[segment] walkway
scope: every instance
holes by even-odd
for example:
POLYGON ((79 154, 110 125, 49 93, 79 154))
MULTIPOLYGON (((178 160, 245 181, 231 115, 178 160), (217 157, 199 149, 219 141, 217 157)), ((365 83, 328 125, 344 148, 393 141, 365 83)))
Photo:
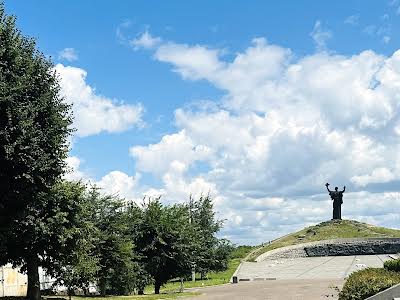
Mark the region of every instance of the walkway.
POLYGON ((366 267, 383 267, 383 262, 391 258, 387 255, 363 255, 361 256, 344 256, 322 257, 295 258, 293 259, 267 260, 260 262, 244 262, 241 266, 237 274, 238 280, 257 280, 274 279, 278 280, 283 279, 343 279, 354 271, 362 269, 366 267))

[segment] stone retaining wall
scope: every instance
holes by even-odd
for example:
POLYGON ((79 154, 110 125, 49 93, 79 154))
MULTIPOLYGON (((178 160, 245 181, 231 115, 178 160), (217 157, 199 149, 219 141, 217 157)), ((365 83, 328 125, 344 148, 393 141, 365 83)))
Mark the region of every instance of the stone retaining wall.
POLYGON ((364 238, 360 239, 345 239, 327 240, 296 245, 275 249, 262 254, 256 258, 257 262, 269 259, 278 259, 287 258, 308 257, 331 256, 367 255, 376 254, 387 254, 400 253, 400 238, 364 238))

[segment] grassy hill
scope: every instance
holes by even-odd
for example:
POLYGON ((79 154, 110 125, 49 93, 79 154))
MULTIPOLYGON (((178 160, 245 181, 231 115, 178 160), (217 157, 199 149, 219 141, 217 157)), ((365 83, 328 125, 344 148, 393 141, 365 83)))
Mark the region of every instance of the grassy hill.
POLYGON ((285 236, 275 240, 268 244, 263 245, 250 253, 246 258, 247 261, 253 261, 261 254, 274 249, 287 246, 304 243, 331 239, 346 238, 368 238, 391 237, 400 237, 400 230, 384 228, 351 220, 337 220, 333 221, 329 221, 305 228, 302 230, 285 236))

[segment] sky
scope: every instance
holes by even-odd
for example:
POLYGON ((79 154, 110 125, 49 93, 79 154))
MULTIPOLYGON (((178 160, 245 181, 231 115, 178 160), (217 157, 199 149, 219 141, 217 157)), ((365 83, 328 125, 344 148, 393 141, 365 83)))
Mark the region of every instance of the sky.
POLYGON ((161 196, 165 204, 186 202, 191 195, 211 194, 219 218, 224 220, 224 227, 219 234, 237 244, 259 244, 306 226, 331 219, 332 204, 324 185, 328 181, 332 188, 346 186, 342 217, 399 229, 400 191, 400 50, 400 0, 342 1, 145 1, 61 1, 5 0, 6 13, 17 16, 17 25, 24 34, 36 39, 38 48, 53 61, 65 100, 73 105, 75 134, 71 139, 71 148, 68 160, 70 171, 66 177, 73 180, 82 178, 102 187, 105 191, 139 203, 143 197, 161 196))

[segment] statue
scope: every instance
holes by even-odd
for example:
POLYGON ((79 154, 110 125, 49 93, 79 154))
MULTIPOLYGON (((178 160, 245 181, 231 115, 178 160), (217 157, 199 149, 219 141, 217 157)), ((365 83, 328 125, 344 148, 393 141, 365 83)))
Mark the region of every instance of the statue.
POLYGON ((329 190, 329 183, 326 183, 326 187, 332 200, 333 200, 333 216, 332 220, 339 219, 337 220, 341 220, 341 206, 343 202, 343 194, 345 191, 346 188, 345 185, 342 191, 338 191, 338 187, 335 187, 335 191, 333 191, 329 190))

